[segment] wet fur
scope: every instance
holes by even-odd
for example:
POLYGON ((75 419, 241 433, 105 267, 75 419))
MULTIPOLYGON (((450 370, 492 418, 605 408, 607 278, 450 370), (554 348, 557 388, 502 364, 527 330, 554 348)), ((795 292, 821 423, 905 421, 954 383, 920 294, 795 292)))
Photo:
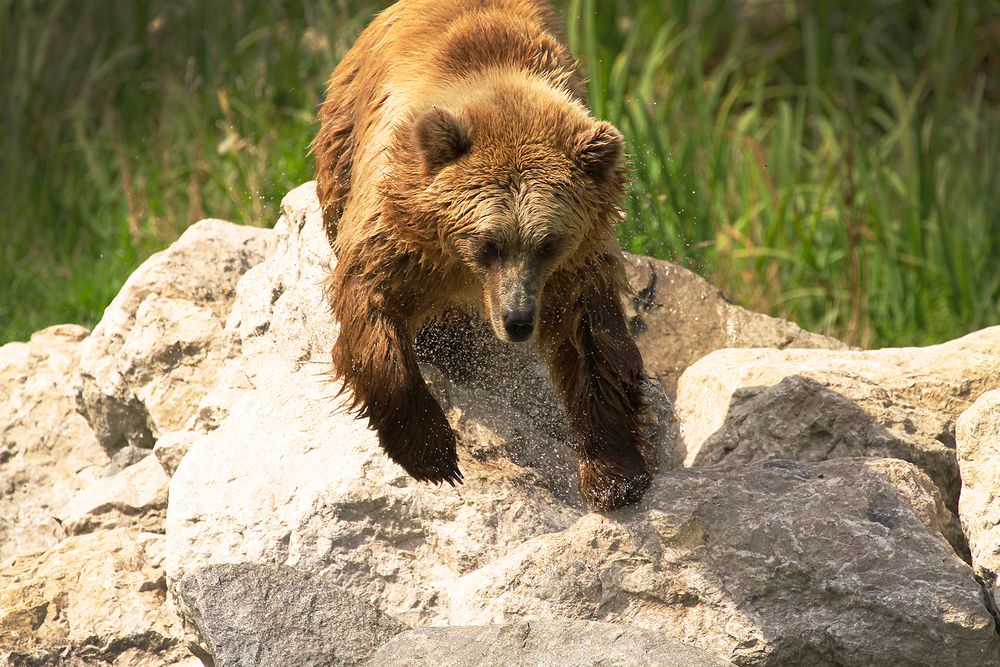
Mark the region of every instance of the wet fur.
POLYGON ((329 281, 328 297, 341 329, 332 353, 335 374, 352 393, 354 411, 369 420, 387 454, 417 480, 460 483, 454 434, 420 374, 412 343, 425 320, 455 306, 491 317, 497 330, 498 301, 510 292, 500 272, 488 270, 476 258, 487 236, 517 256, 539 292, 537 344, 568 414, 570 430, 580 458, 579 481, 583 498, 601 510, 637 502, 651 480, 643 462, 642 391, 645 375, 639 353, 626 328, 619 294, 627 286, 613 228, 621 216, 617 204, 625 189, 621 137, 610 125, 594 120, 586 109, 583 80, 562 42, 557 20, 546 3, 529 0, 403 0, 382 13, 363 33, 333 74, 320 117, 321 129, 313 144, 324 224, 338 259, 329 281), (558 247, 543 254, 544 243, 556 235, 558 247))

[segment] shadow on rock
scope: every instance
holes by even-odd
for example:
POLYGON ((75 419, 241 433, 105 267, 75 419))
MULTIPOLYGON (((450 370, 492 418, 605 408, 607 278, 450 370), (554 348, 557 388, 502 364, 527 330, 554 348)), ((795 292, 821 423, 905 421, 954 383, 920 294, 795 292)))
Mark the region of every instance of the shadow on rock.
MULTIPOLYGON (((896 423, 889 421, 892 431, 850 399, 813 379, 799 375, 790 375, 773 386, 743 387, 734 392, 722 426, 698 446, 689 465, 700 466, 717 464, 738 465, 773 459, 814 462, 851 457, 873 457, 898 458, 914 464, 928 475, 940 491, 949 509, 956 514, 960 482, 951 424, 942 423, 940 428, 928 433, 901 414, 896 423)), ((968 550, 956 519, 941 530, 964 558, 968 558, 968 550)))

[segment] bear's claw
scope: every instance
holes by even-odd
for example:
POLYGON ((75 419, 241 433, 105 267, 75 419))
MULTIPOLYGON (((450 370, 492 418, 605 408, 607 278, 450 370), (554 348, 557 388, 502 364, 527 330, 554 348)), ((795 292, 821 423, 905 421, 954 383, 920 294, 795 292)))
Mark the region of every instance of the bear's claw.
POLYGON ((650 485, 653 478, 642 465, 632 470, 624 470, 612 463, 598 459, 581 457, 578 463, 579 489, 582 497, 591 505, 601 511, 616 510, 639 502, 650 485))
POLYGON ((404 444, 380 437, 380 442, 387 454, 411 476, 418 481, 439 484, 446 482, 453 487, 463 482, 463 476, 458 466, 458 460, 455 443, 455 435, 442 415, 440 424, 436 424, 431 419, 423 432, 405 440, 404 444))
POLYGON ((433 483, 437 485, 446 482, 453 487, 463 483, 463 476, 457 464, 457 460, 440 460, 432 463, 427 461, 413 462, 403 466, 407 473, 417 481, 433 483))

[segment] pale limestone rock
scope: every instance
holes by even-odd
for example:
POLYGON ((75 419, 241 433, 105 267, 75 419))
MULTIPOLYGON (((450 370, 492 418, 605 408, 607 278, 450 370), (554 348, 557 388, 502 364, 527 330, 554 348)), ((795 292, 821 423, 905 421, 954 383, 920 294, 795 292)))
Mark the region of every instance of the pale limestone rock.
POLYGON ((162 565, 164 536, 124 529, 114 529, 68 538, 49 550, 18 556, 0 565, 0 662, 7 660, 11 664, 84 664, 149 665, 192 664, 181 622, 166 599, 162 565))
POLYGON ((467 479, 458 489, 416 483, 385 456, 365 423, 337 413, 330 385, 309 366, 298 372, 255 364, 255 388, 229 405, 229 417, 222 425, 195 441, 171 480, 167 520, 169 578, 176 583, 191 568, 214 563, 249 562, 286 564, 323 575, 365 599, 379 599, 383 610, 405 621, 427 617, 427 608, 442 596, 445 583, 514 547, 526 538, 567 527, 584 511, 556 497, 567 485, 559 479, 553 492, 535 471, 515 465, 488 444, 501 442, 484 423, 474 426, 477 440, 460 444, 460 463, 467 479), (472 451, 479 441, 487 444, 483 451, 472 451))
POLYGON ((957 508, 959 477, 954 445, 954 420, 982 392, 1000 386, 1000 327, 993 327, 950 342, 930 347, 861 351, 733 349, 715 351, 689 367, 679 381, 676 408, 681 423, 684 465, 737 464, 772 458, 814 461, 845 456, 889 456, 903 458, 921 467, 936 482, 950 508, 957 508))
POLYGON ((263 257, 271 231, 214 220, 204 220, 189 227, 176 243, 149 259, 132 274, 85 343, 81 360, 82 382, 78 401, 102 444, 110 453, 128 445, 149 448, 161 434, 183 427, 201 398, 214 383, 216 372, 224 357, 222 330, 240 277, 263 257))
POLYGON ((114 475, 97 480, 76 494, 56 515, 68 535, 77 535, 104 529, 131 527, 148 532, 162 532, 166 509, 169 478, 155 456, 147 455, 144 459, 114 475))
POLYGON ((1000 389, 982 394, 957 420, 957 444, 962 483, 959 510, 962 525, 970 547, 973 567, 991 594, 995 604, 1000 601, 1000 389))
POLYGON ((163 430, 180 428, 191 419, 200 399, 215 380, 216 371, 228 352, 222 333, 239 276, 263 257, 270 231, 205 220, 191 227, 174 246, 148 260, 129 280, 91 336, 80 327, 56 327, 38 333, 29 344, 12 344, 0 349, 0 420, 4 435, 0 467, 5 497, 0 502, 0 555, 20 554, 0 570, 0 659, 25 664, 201 665, 187 649, 179 619, 166 601, 161 534, 167 499, 167 469, 146 449, 163 430), (97 438, 80 409, 84 410, 101 437, 97 438), (24 552, 51 546, 46 552, 24 552))
POLYGON ((53 515, 77 491, 102 476, 111 459, 98 443, 88 423, 77 411, 75 398, 79 382, 78 367, 81 343, 89 331, 76 325, 59 325, 36 332, 28 343, 11 343, 0 347, 0 561, 16 554, 51 547, 66 535, 53 515))

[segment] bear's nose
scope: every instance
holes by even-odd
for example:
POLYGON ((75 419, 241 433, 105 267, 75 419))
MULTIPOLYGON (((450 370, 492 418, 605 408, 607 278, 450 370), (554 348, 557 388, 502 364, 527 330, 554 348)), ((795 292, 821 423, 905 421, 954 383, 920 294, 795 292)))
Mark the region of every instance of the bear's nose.
POLYGON ((504 328, 507 334, 512 341, 518 342, 526 340, 532 334, 535 314, 533 309, 526 309, 522 310, 510 310, 505 313, 503 317, 504 328))

